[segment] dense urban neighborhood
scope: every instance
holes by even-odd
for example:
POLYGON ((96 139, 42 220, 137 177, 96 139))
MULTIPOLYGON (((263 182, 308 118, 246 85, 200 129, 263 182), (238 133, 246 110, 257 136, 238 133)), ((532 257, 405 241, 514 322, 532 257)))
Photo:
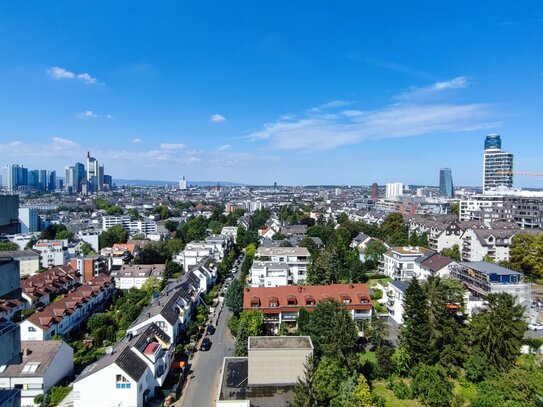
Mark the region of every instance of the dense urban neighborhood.
MULTIPOLYGON (((0 198, 0 342, 0 406, 215 406, 219 407, 280 406, 540 406, 543 399, 543 276, 541 247, 543 240, 543 196, 540 192, 488 187, 488 191, 452 187, 451 170, 441 171, 440 188, 395 185, 359 187, 207 186, 189 185, 183 176, 178 185, 146 187, 104 184, 98 174, 77 183, 67 168, 73 185, 59 184, 51 189, 8 184, 0 198)), ((20 167, 9 169, 17 176, 20 167)))

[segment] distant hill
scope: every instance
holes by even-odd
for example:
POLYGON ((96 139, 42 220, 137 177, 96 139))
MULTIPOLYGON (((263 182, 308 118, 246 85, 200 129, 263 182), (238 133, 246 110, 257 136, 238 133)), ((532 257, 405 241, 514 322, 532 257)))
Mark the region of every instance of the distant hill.
MULTIPOLYGON (((113 179, 114 184, 119 185, 142 186, 177 186, 179 181, 148 180, 139 180, 117 179, 113 179)), ((216 186, 218 181, 187 181, 187 185, 200 186, 208 187, 209 186, 216 186)), ((223 181, 219 181, 221 186, 240 186, 245 184, 223 181)))

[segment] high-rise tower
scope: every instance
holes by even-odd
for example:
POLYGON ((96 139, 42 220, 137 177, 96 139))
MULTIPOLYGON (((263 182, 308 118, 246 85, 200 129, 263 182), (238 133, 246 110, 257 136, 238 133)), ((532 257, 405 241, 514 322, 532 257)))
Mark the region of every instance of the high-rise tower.
POLYGON ((440 172, 439 191, 441 196, 450 198, 454 196, 454 190, 452 176, 452 172, 450 168, 441 168, 440 172))
POLYGON ((487 192, 495 189, 501 187, 511 188, 513 185, 513 154, 501 150, 501 137, 497 134, 489 134, 485 140, 485 144, 483 170, 483 192, 487 192))

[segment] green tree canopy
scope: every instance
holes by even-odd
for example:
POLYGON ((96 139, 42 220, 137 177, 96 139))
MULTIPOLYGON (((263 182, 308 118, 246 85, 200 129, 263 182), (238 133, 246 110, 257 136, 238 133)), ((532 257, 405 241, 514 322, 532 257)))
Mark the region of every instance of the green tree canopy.
POLYGON ((263 313, 260 311, 252 311, 242 311, 240 315, 237 336, 236 335, 235 352, 236 356, 247 356, 248 348, 248 338, 251 336, 259 336, 263 334, 264 324, 263 313))
POLYGON ((116 225, 111 227, 107 230, 102 232, 99 237, 100 248, 108 247, 112 247, 115 243, 126 243, 128 239, 128 233, 122 225, 116 225))
POLYGON ((225 297, 225 304, 235 315, 239 315, 243 309, 243 292, 244 288, 243 284, 240 279, 235 278, 232 282, 229 287, 225 297))
POLYGON ((514 297, 506 293, 487 295, 488 308, 474 315, 469 326, 470 341, 473 353, 481 355, 485 358, 488 368, 498 371, 506 371, 512 368, 520 353, 523 337, 528 325, 524 319, 524 307, 516 304, 514 297))
POLYGON ((0 242, 0 251, 14 251, 19 250, 19 246, 16 244, 9 241, 4 241, 0 242))

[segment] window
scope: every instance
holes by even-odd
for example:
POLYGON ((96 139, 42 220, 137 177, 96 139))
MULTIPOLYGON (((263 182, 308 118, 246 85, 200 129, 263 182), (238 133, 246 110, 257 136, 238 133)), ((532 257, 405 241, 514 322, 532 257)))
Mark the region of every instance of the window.
POLYGON ((22 370, 22 373, 35 373, 39 366, 40 366, 40 362, 30 362, 25 365, 22 370))
POLYGON ((116 375, 116 388, 119 389, 130 389, 131 385, 131 383, 122 375, 116 375))
POLYGON ((37 331, 35 327, 29 326, 28 329, 29 332, 35 332, 37 331))

